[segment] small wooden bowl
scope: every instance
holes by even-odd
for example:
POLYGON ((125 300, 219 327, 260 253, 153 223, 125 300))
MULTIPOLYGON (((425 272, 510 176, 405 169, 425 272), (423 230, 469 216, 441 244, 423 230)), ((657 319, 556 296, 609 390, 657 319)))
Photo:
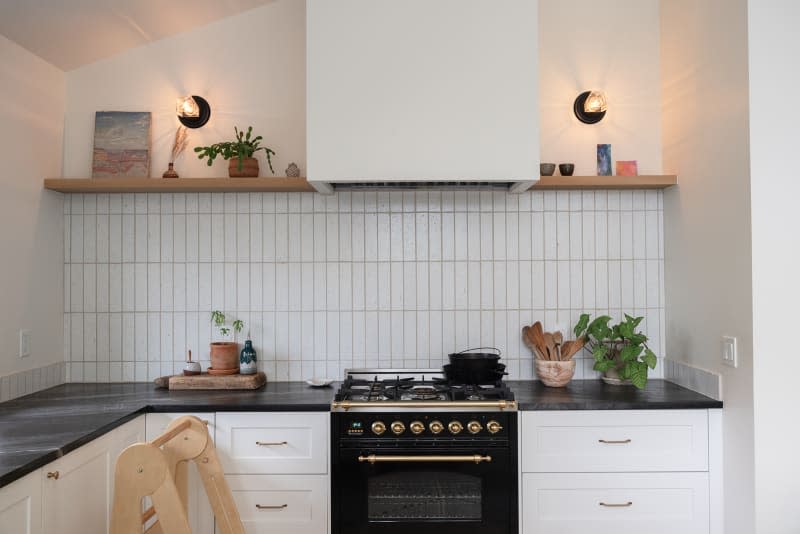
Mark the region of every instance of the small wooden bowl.
POLYGON ((570 382, 574 374, 577 362, 573 359, 568 361, 555 361, 535 359, 535 370, 538 378, 543 382, 545 386, 552 387, 564 387, 570 382))

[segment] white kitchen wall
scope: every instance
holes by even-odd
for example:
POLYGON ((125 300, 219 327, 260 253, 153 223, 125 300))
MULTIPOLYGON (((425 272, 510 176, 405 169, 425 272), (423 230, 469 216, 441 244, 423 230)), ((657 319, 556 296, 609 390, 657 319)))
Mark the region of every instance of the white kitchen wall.
POLYGON ((41 185, 43 177, 60 174, 64 100, 64 73, 6 38, 0 35, 0 142, 3 166, 0 176, 0 210, 3 220, 0 230, 0 240, 4 252, 0 274, 0 294, 2 301, 0 312, 0 378, 0 400, 11 395, 11 382, 16 383, 18 374, 62 361, 62 251, 63 195, 43 190, 41 185), (31 335, 30 356, 19 358, 19 330, 29 330, 31 335))
POLYGON ((541 162, 575 162, 575 175, 596 175, 596 144, 611 143, 613 160, 637 160, 640 174, 662 174, 661 113, 661 90, 659 66, 659 0, 539 0, 539 62, 541 162), (579 93, 594 89, 605 90, 609 108, 606 116, 600 123, 589 126, 578 121, 573 112, 573 101, 579 93))
MULTIPOLYGON (((753 422, 753 300, 751 265, 750 204, 750 152, 748 131, 747 0, 664 0, 661 5, 661 67, 662 71, 664 164, 679 175, 679 186, 664 191, 666 256, 665 271, 668 358, 676 362, 665 367, 667 378, 709 394, 710 373, 722 376, 722 398, 725 404, 724 438, 724 486, 725 532, 729 534, 750 534, 755 533, 753 511, 753 422), (736 369, 721 364, 722 336, 737 336, 739 365, 736 369)), ((774 213, 787 214, 791 211, 775 208, 774 213)), ((793 198, 792 194, 780 193, 774 196, 793 198)))
MULTIPOLYGON (((583 311, 621 316, 624 311, 647 316, 644 325, 660 357, 664 350, 662 193, 657 191, 589 191, 585 192, 530 192, 519 196, 502 193, 428 192, 341 193, 328 197, 310 193, 70 195, 65 203, 65 353, 71 381, 142 381, 179 371, 188 348, 207 366, 212 308, 244 320, 253 337, 262 367, 272 380, 303 379, 315 375, 341 376, 344 368, 358 366, 439 367, 449 352, 479 346, 498 346, 513 377, 532 377, 532 357, 520 340, 521 327, 541 318, 547 328, 569 328, 583 311)), ((575 378, 594 377, 589 359, 582 360, 575 378)), ((661 363, 652 376, 663 376, 661 363)))

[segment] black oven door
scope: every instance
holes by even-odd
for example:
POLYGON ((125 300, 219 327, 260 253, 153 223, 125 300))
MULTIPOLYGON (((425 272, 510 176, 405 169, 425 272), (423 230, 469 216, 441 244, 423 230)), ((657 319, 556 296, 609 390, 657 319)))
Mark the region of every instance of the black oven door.
POLYGON ((516 530, 516 515, 517 481, 516 470, 507 447, 476 449, 443 448, 439 447, 405 449, 393 447, 389 449, 340 449, 334 466, 333 509, 333 534, 464 534, 514 534, 516 530))

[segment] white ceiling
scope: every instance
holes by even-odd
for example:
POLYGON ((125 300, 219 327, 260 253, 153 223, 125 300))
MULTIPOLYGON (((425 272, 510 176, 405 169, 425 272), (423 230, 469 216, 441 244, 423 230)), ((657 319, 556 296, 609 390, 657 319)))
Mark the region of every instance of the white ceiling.
POLYGON ((0 0, 0 33, 25 48, 65 71, 70 70, 145 44, 269 3, 275 0, 0 0))

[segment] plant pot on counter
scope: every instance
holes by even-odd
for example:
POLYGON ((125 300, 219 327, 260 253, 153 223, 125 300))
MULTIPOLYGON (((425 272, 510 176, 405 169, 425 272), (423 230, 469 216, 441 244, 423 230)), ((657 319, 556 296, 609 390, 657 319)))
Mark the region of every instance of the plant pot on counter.
POLYGON ((239 370, 239 360, 240 356, 238 343, 234 342, 212 342, 210 345, 210 350, 211 368, 216 371, 239 370))
POLYGON ((229 160, 229 177, 233 178, 240 177, 259 177, 259 164, 257 159, 252 157, 242 159, 242 167, 240 171, 239 166, 239 157, 234 157, 229 160))

